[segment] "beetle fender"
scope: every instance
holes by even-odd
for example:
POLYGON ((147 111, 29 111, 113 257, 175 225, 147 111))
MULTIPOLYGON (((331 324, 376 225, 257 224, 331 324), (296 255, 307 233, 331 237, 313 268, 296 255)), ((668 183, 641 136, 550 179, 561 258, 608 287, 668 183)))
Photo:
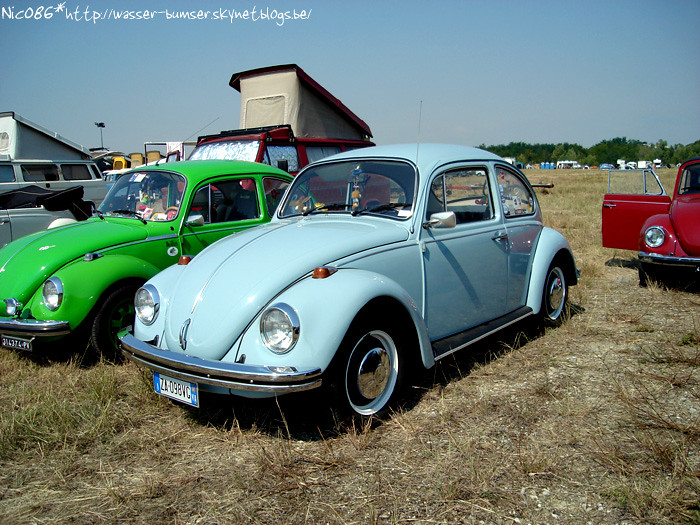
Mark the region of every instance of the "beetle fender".
MULTIPOLYGON (((339 269, 336 273, 324 279, 315 279, 308 276, 287 289, 272 300, 267 307, 280 303, 285 303, 292 307, 299 317, 300 329, 297 344, 288 354, 275 355, 262 344, 259 330, 261 314, 268 308, 263 308, 241 338, 237 359, 245 353, 249 362, 259 362, 272 365, 288 365, 300 368, 319 367, 324 370, 328 367, 353 320, 365 306, 377 299, 384 298, 396 304, 396 308, 403 308, 413 325, 403 327, 407 331, 411 330, 420 350, 422 363, 427 369, 434 364, 433 354, 425 325, 415 302, 398 283, 382 275, 358 269, 339 269)), ((390 316, 391 312, 381 314, 390 316)))
POLYGON ((647 253, 655 253, 667 255, 669 254, 678 255, 676 251, 679 248, 675 231, 668 214, 659 214, 648 218, 645 222, 639 234, 639 251, 647 253), (656 248, 652 248, 646 245, 645 240, 645 234, 647 229, 653 226, 659 226, 663 228, 666 234, 663 244, 656 248))
POLYGON ((159 272, 158 268, 136 257, 121 255, 107 255, 91 261, 79 260, 65 266, 52 275, 60 278, 63 285, 64 293, 62 305, 55 311, 48 310, 43 304, 42 287, 39 287, 32 300, 31 309, 35 317, 48 320, 52 319, 68 321, 73 330, 85 319, 106 290, 119 281, 134 280, 145 281, 159 272))
POLYGON ((548 270, 553 260, 557 257, 565 257, 564 269, 569 286, 575 285, 577 281, 576 268, 572 252, 568 242, 562 234, 550 228, 544 227, 540 235, 533 263, 526 305, 533 309, 533 313, 538 314, 541 308, 543 289, 548 270))

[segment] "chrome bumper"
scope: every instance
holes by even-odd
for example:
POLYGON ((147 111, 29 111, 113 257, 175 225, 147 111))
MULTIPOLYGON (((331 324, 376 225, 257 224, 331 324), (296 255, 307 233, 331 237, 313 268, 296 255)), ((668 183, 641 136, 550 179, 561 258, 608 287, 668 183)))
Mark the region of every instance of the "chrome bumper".
POLYGON ((235 390, 270 393, 286 393, 310 390, 321 386, 321 369, 300 370, 290 367, 272 367, 206 360, 157 348, 136 338, 129 333, 121 332, 119 336, 123 354, 129 359, 146 368, 181 380, 235 390))
POLYGON ((6 318, 0 317, 0 333, 7 335, 22 336, 47 337, 60 336, 68 335, 71 331, 68 321, 45 320, 12 318, 6 318))
POLYGON ((677 257, 643 252, 639 252, 638 256, 641 262, 669 266, 691 268, 695 268, 695 270, 700 272, 700 258, 696 257, 677 257))

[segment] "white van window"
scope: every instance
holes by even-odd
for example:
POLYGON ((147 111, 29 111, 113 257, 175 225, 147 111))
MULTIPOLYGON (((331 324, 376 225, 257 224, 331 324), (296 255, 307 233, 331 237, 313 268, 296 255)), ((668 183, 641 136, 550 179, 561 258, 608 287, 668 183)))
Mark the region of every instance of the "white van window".
POLYGON ((23 179, 27 182, 59 181, 58 166, 51 164, 43 165, 39 164, 25 164, 21 166, 23 179))
POLYGON ((12 165, 0 165, 0 182, 14 182, 15 180, 14 169, 12 165))
POLYGON ((63 173, 63 180, 90 180, 91 176, 89 171, 87 165, 83 164, 62 164, 61 169, 63 173))

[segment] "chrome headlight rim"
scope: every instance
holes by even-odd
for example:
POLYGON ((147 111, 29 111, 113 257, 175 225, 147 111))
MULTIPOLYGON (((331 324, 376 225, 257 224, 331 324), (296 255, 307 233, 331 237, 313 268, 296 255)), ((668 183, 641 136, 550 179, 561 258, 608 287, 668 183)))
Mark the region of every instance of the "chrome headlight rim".
POLYGON ((647 246, 651 248, 657 248, 663 245, 666 239, 666 232, 663 227, 657 225, 653 225, 646 229, 644 236, 644 241, 647 246))
POLYGON ((42 298, 45 306, 51 311, 56 311, 62 304, 64 292, 62 281, 57 277, 51 277, 44 281, 42 288, 42 298))
POLYGON ((294 309, 289 305, 285 303, 278 303, 271 306, 264 311, 260 318, 259 328, 261 337, 263 343, 269 350, 278 355, 284 354, 292 350, 295 346, 298 340, 300 332, 300 323, 298 315, 294 309), (280 321, 286 325, 286 329, 272 328, 275 323, 279 326, 280 321), (280 333, 285 332, 282 338, 276 337, 272 338, 272 332, 280 333), (279 312, 283 317, 276 320, 271 319, 273 315, 278 315, 279 312))
POLYGON ((21 312, 23 306, 21 302, 14 298, 9 298, 4 300, 6 308, 6 312, 8 316, 13 317, 21 312))
POLYGON ((158 317, 161 302, 159 294, 155 286, 149 284, 145 284, 136 291, 134 298, 134 307, 136 316, 144 325, 149 326, 153 324, 158 317), (144 308, 150 308, 150 312, 144 313, 144 308))

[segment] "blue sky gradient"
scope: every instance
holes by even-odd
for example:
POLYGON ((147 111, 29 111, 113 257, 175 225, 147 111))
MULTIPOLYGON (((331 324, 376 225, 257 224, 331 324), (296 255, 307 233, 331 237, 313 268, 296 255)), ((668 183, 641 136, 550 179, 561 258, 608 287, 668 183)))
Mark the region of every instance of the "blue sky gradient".
POLYGON ((422 103, 420 141, 471 145, 507 143, 513 141, 592 144, 614 137, 687 144, 700 139, 700 2, 696 0, 544 1, 375 1, 349 2, 308 0, 257 2, 230 0, 171 1, 127 0, 66 1, 64 12, 54 12, 59 2, 0 0, 0 72, 0 111, 12 111, 87 147, 99 146, 100 136, 94 121, 105 121, 104 146, 128 152, 142 150, 144 141, 175 141, 238 127, 240 96, 227 84, 234 71, 295 62, 370 125, 376 144, 415 142, 419 134, 419 111, 422 103), (311 11, 307 20, 272 21, 168 20, 161 13, 151 20, 67 20, 65 12, 141 11, 253 10, 311 11), (53 13, 51 19, 18 19, 16 14, 28 8, 53 13))

